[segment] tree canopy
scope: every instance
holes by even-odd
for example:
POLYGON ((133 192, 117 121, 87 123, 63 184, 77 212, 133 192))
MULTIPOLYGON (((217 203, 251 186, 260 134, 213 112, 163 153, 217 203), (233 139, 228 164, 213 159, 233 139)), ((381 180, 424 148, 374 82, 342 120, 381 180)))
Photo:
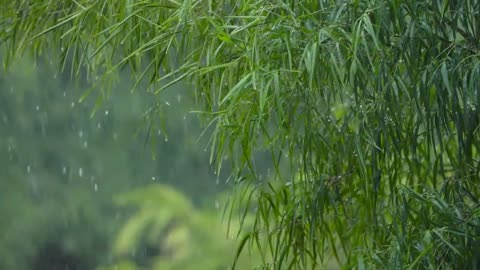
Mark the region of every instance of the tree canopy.
MULTIPOLYGON (((7 56, 3 63, 8 66, 15 57, 26 52, 59 60, 59 66, 75 77, 105 86, 115 71, 128 67, 137 83, 148 82, 150 93, 158 93, 179 82, 189 82, 198 101, 198 109, 211 128, 211 161, 220 173, 224 160, 230 161, 233 170, 231 179, 241 194, 230 202, 256 214, 256 221, 239 244, 239 253, 249 244, 257 246, 262 254, 266 268, 279 269, 288 268, 313 269, 333 255, 344 267, 411 268, 480 268, 480 214, 478 201, 480 170, 479 104, 480 98, 480 0, 401 1, 362 0, 352 1, 273 0, 269 1, 199 0, 140 1, 126 0, 3 1, 0 22, 0 41, 7 56), (270 153, 272 173, 265 176, 258 172, 255 157, 260 152, 270 153)), ((109 87, 96 93, 101 100, 113 93, 109 87)))

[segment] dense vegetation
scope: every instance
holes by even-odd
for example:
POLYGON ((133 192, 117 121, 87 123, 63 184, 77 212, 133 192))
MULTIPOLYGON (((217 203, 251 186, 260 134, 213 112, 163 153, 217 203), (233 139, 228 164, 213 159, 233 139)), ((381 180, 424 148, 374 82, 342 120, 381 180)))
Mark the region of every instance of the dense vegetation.
POLYGON ((239 200, 231 200, 228 205, 241 204, 246 211, 256 215, 254 226, 240 228, 247 233, 239 244, 239 252, 249 244, 257 247, 265 267, 274 269, 291 268, 310 269, 318 267, 333 255, 345 268, 416 269, 480 269, 480 213, 479 209, 480 139, 479 133, 480 75, 480 2, 476 0, 402 1, 359 0, 355 1, 235 1, 231 0, 165 1, 28 1, 6 3, 0 36, 8 56, 4 62, 8 65, 16 55, 29 51, 36 56, 53 53, 63 69, 74 75, 94 81, 100 73, 103 83, 121 68, 128 67, 136 82, 149 84, 146 92, 158 94, 170 86, 183 81, 191 83, 200 109, 212 130, 210 160, 220 173, 226 156, 233 167, 232 178, 240 195, 239 200), (271 154, 271 175, 259 174, 255 157, 263 151, 271 154))

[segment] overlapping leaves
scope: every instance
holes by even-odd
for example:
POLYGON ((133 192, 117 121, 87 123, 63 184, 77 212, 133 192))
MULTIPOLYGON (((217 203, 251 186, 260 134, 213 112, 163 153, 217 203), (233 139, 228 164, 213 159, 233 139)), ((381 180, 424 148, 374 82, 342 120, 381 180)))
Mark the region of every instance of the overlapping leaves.
MULTIPOLYGON (((415 227, 423 218, 399 215, 393 210, 404 205, 398 201, 400 186, 406 186, 415 192, 434 189, 447 179, 457 179, 474 200, 460 207, 475 208, 480 168, 479 158, 480 52, 480 2, 476 0, 450 1, 229 1, 192 0, 178 1, 42 1, 26 0, 5 3, 0 39, 11 57, 30 49, 37 55, 52 49, 57 52, 62 65, 76 75, 86 68, 87 74, 107 73, 128 65, 138 81, 149 80, 153 91, 158 92, 181 80, 190 81, 206 118, 213 127, 211 160, 220 171, 225 155, 229 156, 235 169, 233 177, 239 184, 248 183, 256 191, 240 193, 257 209, 257 223, 248 240, 264 248, 266 264, 275 269, 316 266, 322 263, 325 254, 334 254, 342 264, 364 268, 367 262, 356 255, 383 248, 391 237, 406 238, 414 229, 394 230, 391 225, 401 221, 415 227), (260 179, 254 158, 258 149, 271 152, 273 173, 267 181, 260 179), (298 252, 299 237, 291 236, 301 230, 302 255, 298 252), (269 244, 264 246, 256 235, 261 235, 269 244), (286 164, 294 174, 283 173, 286 164), (269 180, 281 187, 270 188, 269 180), (287 233, 275 233, 285 227, 287 233)), ((402 255, 406 264, 414 268, 421 264, 402 255)), ((443 263, 443 258, 431 257, 434 266, 443 263)), ((448 257, 449 262, 456 263, 455 257, 448 257)), ((438 214, 430 212, 427 220, 438 214)))

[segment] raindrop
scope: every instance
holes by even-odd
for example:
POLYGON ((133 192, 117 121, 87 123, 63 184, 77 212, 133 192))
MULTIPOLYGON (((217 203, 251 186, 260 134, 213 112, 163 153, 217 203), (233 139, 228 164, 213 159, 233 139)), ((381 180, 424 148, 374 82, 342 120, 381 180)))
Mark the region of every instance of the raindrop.
POLYGON ((164 142, 168 142, 168 138, 166 136, 164 140, 166 141, 164 142))
POLYGON ((123 39, 120 43, 122 46, 124 43, 123 39))
POLYGON ((153 175, 152 177, 152 181, 155 181, 156 179, 153 175))
POLYGON ((75 105, 75 102, 72 102, 71 105, 72 109, 75 105))
POLYGON ((185 121, 187 117, 185 116, 183 118, 185 121))
POLYGON ((83 177, 83 169, 81 168, 80 167, 78 173, 80 177, 83 177))
POLYGON ((31 169, 30 165, 27 165, 27 173, 30 173, 31 169))
POLYGON ((170 106, 170 104, 167 100, 165 103, 166 106, 170 106))
POLYGON ((55 73, 53 77, 55 80, 57 78, 57 74, 55 73))
POLYGON ((82 138, 83 136, 83 132, 81 129, 79 132, 79 137, 82 138))
POLYGON ((109 115, 109 110, 105 110, 105 115, 109 115))
POLYGON ((63 94, 64 97, 66 97, 66 91, 64 91, 63 94))
POLYGON ((38 104, 36 107, 36 111, 39 111, 40 108, 38 104))
POLYGON ((61 48, 62 53, 65 49, 64 47, 61 47, 61 48))
POLYGON ((161 130, 158 130, 157 133, 158 136, 162 135, 161 134, 161 130))
POLYGON ((215 208, 218 209, 219 209, 220 205, 218 201, 216 199, 215 202, 215 208))
POLYGON ((205 148, 202 150, 205 152, 208 150, 205 148))
POLYGON ((97 124, 97 128, 101 129, 99 128, 101 128, 101 123, 99 121, 97 124))
POLYGON ((83 146, 85 148, 89 147, 88 146, 88 142, 86 141, 84 141, 83 146))
POLYGON ((96 182, 94 185, 94 191, 97 192, 98 190, 98 186, 96 182))

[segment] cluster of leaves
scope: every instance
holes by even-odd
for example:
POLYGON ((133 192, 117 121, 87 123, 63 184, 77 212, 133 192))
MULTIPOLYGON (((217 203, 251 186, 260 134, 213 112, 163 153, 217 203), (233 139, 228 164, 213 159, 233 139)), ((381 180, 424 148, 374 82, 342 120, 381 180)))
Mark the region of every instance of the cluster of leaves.
POLYGON ((359 265, 368 265, 367 269, 371 268, 380 269, 478 269, 480 265, 479 254, 479 247, 480 211, 477 200, 475 205, 471 203, 472 195, 465 187, 463 182, 451 177, 443 183, 438 191, 426 191, 419 193, 407 187, 403 187, 399 190, 398 203, 398 208, 390 211, 389 215, 396 218, 389 218, 390 221, 382 226, 388 226, 385 236, 385 246, 362 254, 367 260, 363 261, 359 259, 359 265))
MULTIPOLYGON (((220 171, 226 154, 231 158, 234 170, 233 177, 240 188, 245 182, 251 187, 241 191, 256 210, 258 224, 247 238, 270 255, 265 257, 266 264, 275 269, 315 266, 322 262, 326 252, 332 252, 341 264, 364 267, 359 255, 389 248, 408 267, 456 265, 473 247, 466 243, 461 251, 454 241, 433 227, 442 216, 431 208, 438 200, 444 201, 449 211, 471 212, 477 218, 480 164, 479 108, 480 104, 480 0, 403 1, 360 0, 348 1, 273 0, 269 1, 204 0, 166 1, 41 1, 29 0, 5 4, 0 40, 6 44, 8 55, 12 57, 28 49, 38 56, 48 49, 58 51, 61 64, 70 63, 73 74, 82 66, 87 66, 90 73, 103 72, 108 76, 115 69, 129 64, 138 82, 149 79, 151 92, 156 93, 184 79, 191 81, 203 111, 213 127, 211 159, 220 171), (460 205, 449 196, 435 196, 417 201, 402 198, 404 187, 415 193, 433 194, 446 180, 461 184, 450 187, 466 198, 460 205), (281 187, 272 188, 257 173, 255 152, 266 149, 272 155, 273 178, 281 187), (418 257, 402 242, 423 233, 428 236, 418 257), (459 251, 438 257, 428 246, 436 241, 444 242, 447 249, 459 251), (399 214, 395 209, 404 207, 406 201, 429 215, 399 214), (281 164, 288 164, 295 175, 281 174, 281 164), (264 245, 256 235, 264 234, 269 245, 264 245), (304 231, 303 237, 293 237, 295 231, 304 231), (402 230, 391 224, 403 224, 402 230)), ((478 242, 478 237, 468 231, 461 232, 478 242)), ((474 255, 466 257, 475 266, 474 255)))

